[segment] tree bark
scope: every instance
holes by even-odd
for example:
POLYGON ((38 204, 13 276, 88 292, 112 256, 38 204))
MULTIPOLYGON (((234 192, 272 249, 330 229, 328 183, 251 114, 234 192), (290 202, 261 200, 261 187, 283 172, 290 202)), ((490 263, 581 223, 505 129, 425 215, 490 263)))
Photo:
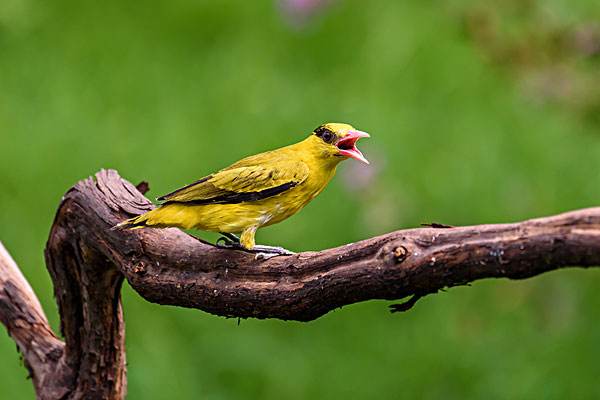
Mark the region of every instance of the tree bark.
POLYGON ((23 357, 25 364, 33 381, 34 387, 40 398, 47 399, 55 399, 62 398, 66 391, 64 382, 57 380, 56 369, 65 369, 61 362, 65 346, 53 333, 37 298, 17 266, 0 241, 0 322, 5 325, 9 334, 15 341, 23 357))
POLYGON ((153 206, 136 188, 113 171, 102 171, 95 176, 80 182, 67 192, 58 210, 46 248, 46 262, 53 281, 61 319, 62 343, 52 332, 34 294, 8 255, 0 253, 0 320, 17 343, 32 377, 39 399, 122 399, 126 392, 124 328, 119 289, 124 278, 142 296, 150 302, 195 308, 226 317, 247 317, 305 321, 313 320, 338 307, 371 299, 393 300, 413 296, 407 302, 391 306, 393 311, 406 311, 420 298, 444 288, 465 284, 483 278, 523 279, 566 266, 590 267, 600 265, 600 208, 593 208, 512 224, 448 227, 443 225, 398 231, 336 248, 262 260, 249 253, 215 248, 177 229, 120 230, 112 228, 126 218, 150 210, 153 206))

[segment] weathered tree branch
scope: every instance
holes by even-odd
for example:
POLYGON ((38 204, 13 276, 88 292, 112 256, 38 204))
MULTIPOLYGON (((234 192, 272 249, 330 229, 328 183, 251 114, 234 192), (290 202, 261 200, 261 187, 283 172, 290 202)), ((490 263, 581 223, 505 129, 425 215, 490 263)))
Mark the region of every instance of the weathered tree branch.
POLYGON ((26 366, 33 380, 35 388, 38 393, 44 392, 51 394, 51 398, 61 398, 64 393, 63 384, 56 381, 55 371, 59 364, 64 351, 64 344, 54 334, 51 329, 37 297, 13 260, 0 241, 0 322, 5 325, 9 334, 15 341, 24 358, 26 366))
POLYGON ((413 295, 406 303, 392 306, 392 311, 406 311, 420 298, 441 289, 487 278, 523 279, 566 266, 594 267, 600 264, 600 208, 592 208, 519 223, 452 228, 442 225, 399 231, 332 249, 256 261, 253 254, 216 248, 176 229, 124 231, 112 228, 125 218, 151 209, 152 205, 136 188, 113 171, 102 171, 95 176, 79 183, 66 194, 60 206, 47 244, 46 261, 53 280, 60 313, 65 345, 53 335, 34 296, 14 264, 0 261, 0 319, 17 342, 33 377, 38 397, 46 399, 118 399, 124 396, 126 383, 123 321, 119 294, 123 278, 149 302, 195 308, 226 317, 249 317, 309 321, 341 306, 371 299, 399 299, 413 295))

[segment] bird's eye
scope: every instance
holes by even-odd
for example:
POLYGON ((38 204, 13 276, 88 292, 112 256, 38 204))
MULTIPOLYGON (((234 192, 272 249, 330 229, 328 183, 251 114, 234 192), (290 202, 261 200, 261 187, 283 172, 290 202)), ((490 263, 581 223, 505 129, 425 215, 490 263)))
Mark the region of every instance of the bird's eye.
POLYGON ((323 133, 322 138, 326 143, 330 143, 332 142, 334 138, 334 134, 332 132, 328 131, 327 131, 323 133))
POLYGON ((319 137, 325 142, 327 143, 331 143, 333 142, 335 138, 335 134, 328 129, 324 127, 321 126, 315 130, 315 134, 319 137))

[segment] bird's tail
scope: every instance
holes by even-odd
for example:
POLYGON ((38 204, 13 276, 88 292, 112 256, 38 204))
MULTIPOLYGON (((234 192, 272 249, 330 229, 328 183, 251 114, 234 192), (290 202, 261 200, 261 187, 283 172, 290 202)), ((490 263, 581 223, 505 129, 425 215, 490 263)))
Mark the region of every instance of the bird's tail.
POLYGON ((116 225, 113 229, 138 229, 146 227, 160 228, 171 227, 178 227, 188 229, 194 226, 196 221, 194 212, 191 207, 179 204, 165 204, 143 214, 126 220, 116 225))
POLYGON ((116 225, 113 229, 138 229, 149 226, 148 221, 148 215, 151 211, 150 212, 128 219, 116 225))

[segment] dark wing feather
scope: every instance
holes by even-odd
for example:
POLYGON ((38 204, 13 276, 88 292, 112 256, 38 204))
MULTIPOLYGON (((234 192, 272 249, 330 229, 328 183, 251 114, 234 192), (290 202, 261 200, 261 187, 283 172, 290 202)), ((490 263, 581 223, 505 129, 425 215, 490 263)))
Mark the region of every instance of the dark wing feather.
POLYGON ((234 204, 262 200, 282 193, 302 183, 308 176, 309 171, 307 165, 300 161, 278 160, 265 165, 252 165, 240 166, 236 165, 208 176, 198 181, 159 198, 167 203, 214 204, 234 204))
MULTIPOLYGON (((289 182, 284 184, 260 191, 252 192, 229 192, 220 196, 208 199, 201 199, 184 201, 187 204, 194 204, 198 205, 205 204, 237 204, 239 203, 256 201, 268 198, 282 193, 294 187, 299 183, 296 182, 289 182)), ((164 204, 180 202, 181 201, 168 201, 164 204)))

